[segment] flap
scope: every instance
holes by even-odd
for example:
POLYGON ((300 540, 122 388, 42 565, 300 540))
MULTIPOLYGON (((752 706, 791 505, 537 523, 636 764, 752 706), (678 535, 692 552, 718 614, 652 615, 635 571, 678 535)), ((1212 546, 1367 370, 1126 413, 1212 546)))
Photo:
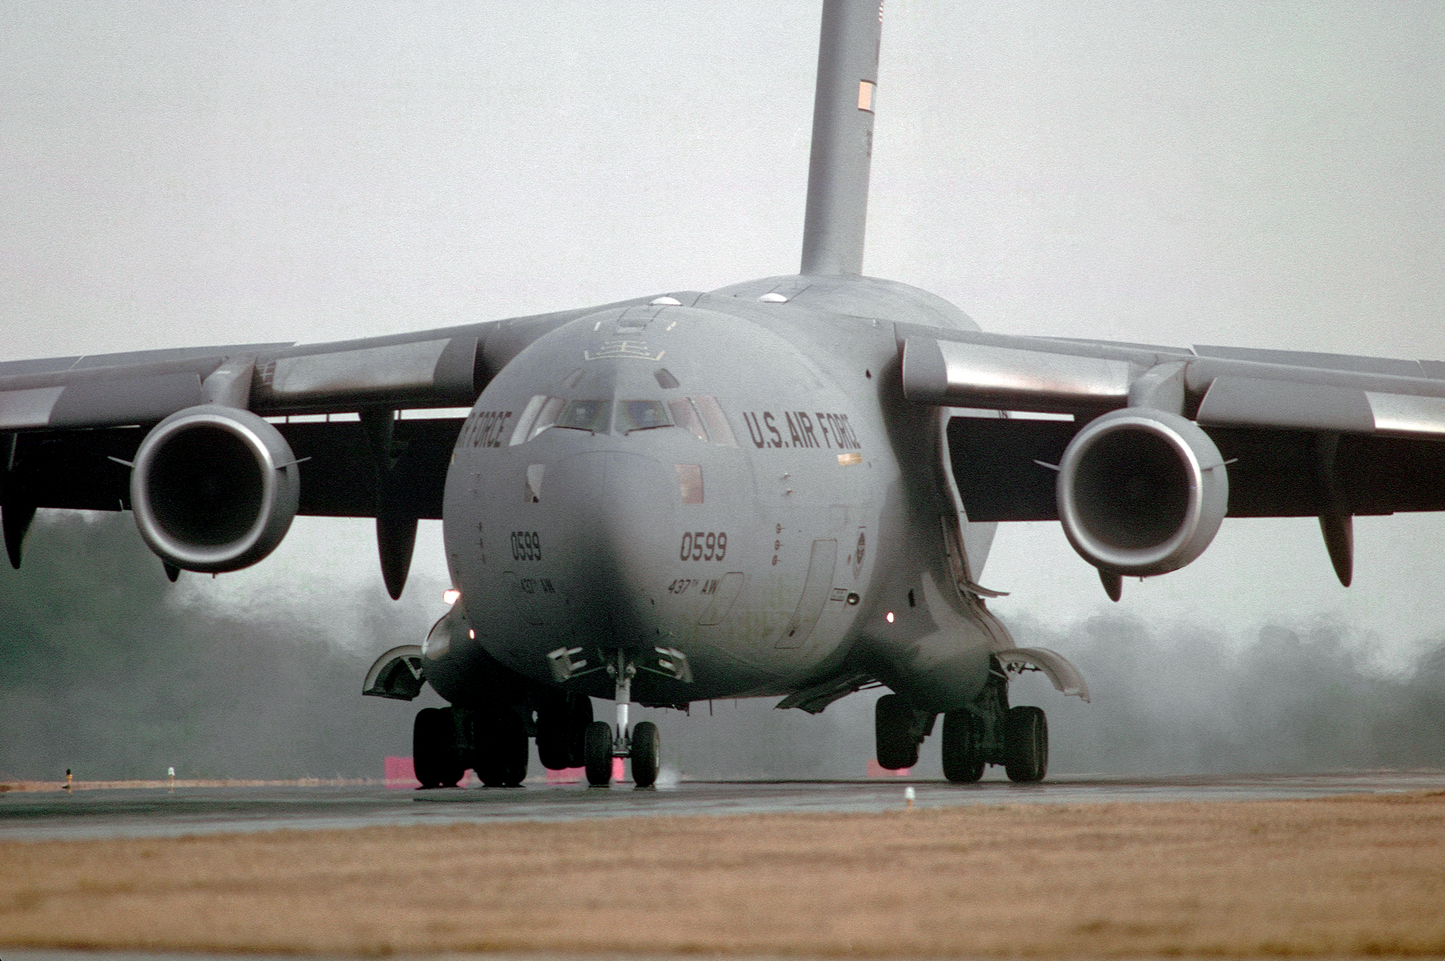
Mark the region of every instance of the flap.
POLYGON ((342 344, 293 349, 258 365, 250 399, 254 409, 273 411, 306 409, 312 407, 381 402, 399 406, 414 398, 436 403, 448 400, 469 404, 477 393, 476 370, 478 336, 470 332, 450 336, 365 346, 342 344))
POLYGON ((1200 405, 1197 418, 1200 425, 1279 428, 1364 433, 1377 432, 1409 436, 1445 436, 1445 398, 1332 385, 1230 376, 1215 376, 1200 405))
POLYGON ((1277 427, 1348 432, 1374 430, 1375 422, 1365 390, 1297 382, 1275 381, 1221 375, 1213 380, 1199 408, 1197 419, 1200 425, 1277 427))
POLYGON ((1203 345, 1196 345, 1193 350, 1196 356, 1296 367, 1410 378, 1433 377, 1419 361, 1313 352, 1203 345))
POLYGON ((0 391, 0 430, 81 426, 92 427, 154 423, 179 410, 206 402, 200 376, 194 372, 124 378, 83 380, 64 386, 37 387, 0 391))

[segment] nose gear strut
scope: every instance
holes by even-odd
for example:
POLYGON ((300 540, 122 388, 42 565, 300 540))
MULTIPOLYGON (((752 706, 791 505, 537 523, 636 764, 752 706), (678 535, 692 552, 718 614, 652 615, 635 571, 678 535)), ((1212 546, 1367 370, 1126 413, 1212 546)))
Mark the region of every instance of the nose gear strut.
POLYGON ((660 736, 655 724, 647 721, 639 722, 629 732, 630 687, 639 667, 626 650, 618 649, 615 662, 607 665, 605 671, 615 679, 616 720, 615 729, 604 721, 594 721, 586 728, 584 749, 586 773, 589 785, 605 786, 611 783, 614 758, 631 758, 633 783, 642 788, 653 786, 658 773, 660 752, 660 736))

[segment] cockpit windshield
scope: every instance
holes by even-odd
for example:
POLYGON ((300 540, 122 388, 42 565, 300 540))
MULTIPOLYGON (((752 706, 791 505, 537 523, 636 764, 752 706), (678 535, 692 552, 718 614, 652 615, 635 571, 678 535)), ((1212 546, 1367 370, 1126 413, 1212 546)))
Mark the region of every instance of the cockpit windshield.
POLYGON ((610 424, 613 403, 609 400, 587 399, 567 401, 554 426, 564 428, 590 431, 594 433, 603 433, 607 431, 610 424))
POLYGON ((618 402, 615 420, 615 429, 620 433, 626 434, 635 431, 671 426, 672 422, 668 415, 667 409, 662 402, 653 400, 626 400, 618 402))
POLYGON ((674 398, 668 401, 648 399, 568 399, 545 395, 535 395, 519 418, 510 442, 512 446, 529 442, 551 427, 601 433, 630 434, 634 432, 674 426, 681 427, 702 441, 727 446, 737 446, 726 418, 714 397, 708 396, 674 398))

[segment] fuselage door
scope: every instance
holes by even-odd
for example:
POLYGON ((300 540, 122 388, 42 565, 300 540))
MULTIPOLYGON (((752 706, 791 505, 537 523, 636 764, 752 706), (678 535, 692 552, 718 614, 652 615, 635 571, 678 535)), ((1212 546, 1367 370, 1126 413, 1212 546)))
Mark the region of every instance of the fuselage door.
POLYGON ((792 649, 801 647, 813 630, 830 593, 836 561, 837 543, 836 539, 814 540, 802 595, 794 615, 776 646, 780 649, 792 649))

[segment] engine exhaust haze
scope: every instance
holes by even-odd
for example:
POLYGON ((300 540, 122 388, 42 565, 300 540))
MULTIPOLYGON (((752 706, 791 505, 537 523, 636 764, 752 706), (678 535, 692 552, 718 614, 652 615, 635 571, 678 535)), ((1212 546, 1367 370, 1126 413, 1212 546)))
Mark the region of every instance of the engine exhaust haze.
MULTIPOLYGON (((412 704, 361 697, 361 682, 373 657, 391 644, 420 641, 435 614, 429 605, 389 602, 379 580, 360 580, 342 597, 312 595, 304 601, 261 599, 241 612, 172 585, 124 515, 70 516, 41 512, 22 569, 0 578, 0 779, 60 779, 69 767, 83 780, 162 777, 170 765, 183 777, 380 777, 384 755, 409 755, 414 708, 442 703, 429 689, 412 704)), ((1086 673, 1093 693, 1092 704, 1059 698, 1037 674, 1014 682, 1013 702, 1047 705, 1052 733, 1051 769, 1059 774, 1093 772, 1118 774, 1272 772, 1445 765, 1445 635, 1407 645, 1330 621, 1270 625, 1245 638, 1213 625, 1150 626, 1134 616, 1111 613, 1056 627, 1025 617, 1008 619, 1018 643, 1063 651, 1086 673), (1377 654, 1406 647, 1414 652, 1386 665, 1377 654)), ((858 778, 873 757, 872 706, 878 691, 843 698, 818 716, 773 709, 773 700, 698 702, 690 713, 637 709, 664 729, 664 767, 670 777, 858 778)), ((914 776, 941 778, 935 734, 925 745, 914 776)), ((531 775, 544 774, 534 756, 531 775)))

